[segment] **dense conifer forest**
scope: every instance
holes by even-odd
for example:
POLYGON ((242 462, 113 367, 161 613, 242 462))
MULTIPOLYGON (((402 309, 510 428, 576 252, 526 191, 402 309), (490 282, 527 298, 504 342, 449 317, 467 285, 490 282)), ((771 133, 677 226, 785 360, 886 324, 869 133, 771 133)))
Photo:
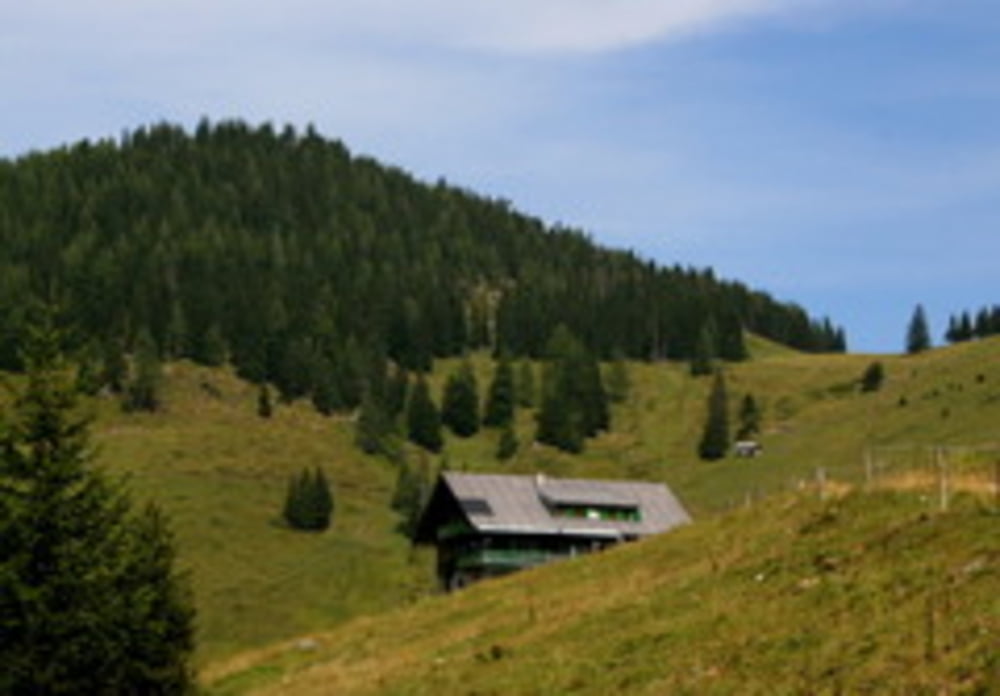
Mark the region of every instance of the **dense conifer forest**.
POLYGON ((407 370, 426 370, 434 357, 457 355, 468 349, 488 348, 517 358, 542 355, 553 328, 563 323, 596 357, 690 359, 706 337, 716 358, 741 359, 745 329, 808 352, 843 351, 844 332, 800 309, 704 270, 659 266, 630 252, 601 249, 579 231, 545 225, 510 206, 440 182, 429 186, 402 171, 350 153, 341 142, 322 138, 314 131, 203 120, 191 133, 172 125, 155 125, 123 134, 118 141, 83 142, 56 150, 0 161, 0 369, 19 369, 18 338, 37 307, 57 307, 75 353, 96 372, 107 372, 151 339, 161 359, 187 358, 209 365, 230 361, 245 378, 274 384, 284 398, 321 395, 326 410, 356 407, 390 358, 407 370))

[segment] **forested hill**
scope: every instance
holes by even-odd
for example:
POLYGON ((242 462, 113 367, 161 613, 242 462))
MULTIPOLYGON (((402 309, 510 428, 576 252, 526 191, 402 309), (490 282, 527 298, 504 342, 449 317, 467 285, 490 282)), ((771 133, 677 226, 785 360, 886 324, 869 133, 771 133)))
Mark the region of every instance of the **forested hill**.
POLYGON ((843 332, 801 310, 738 283, 718 281, 711 271, 659 267, 628 252, 603 250, 578 231, 549 227, 498 202, 441 183, 432 186, 370 159, 352 156, 342 143, 305 131, 202 121, 192 134, 168 124, 139 129, 115 141, 90 142, 0 162, 0 368, 17 369, 17 335, 36 305, 57 306, 81 353, 109 360, 151 340, 162 357, 187 357, 210 365, 229 359, 246 378, 274 381, 288 397, 309 393, 325 380, 342 407, 358 403, 368 361, 386 354, 408 369, 425 369, 433 356, 454 355, 470 347, 505 347, 514 355, 539 355, 553 327, 563 322, 597 354, 649 358, 686 358, 707 338, 717 356, 739 359, 743 353, 741 327, 807 352, 843 350, 843 332))

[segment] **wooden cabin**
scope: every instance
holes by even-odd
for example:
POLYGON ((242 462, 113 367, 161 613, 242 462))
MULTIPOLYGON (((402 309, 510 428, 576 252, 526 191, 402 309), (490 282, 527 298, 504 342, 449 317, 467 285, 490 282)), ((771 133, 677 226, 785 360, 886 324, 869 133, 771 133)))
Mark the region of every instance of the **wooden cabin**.
POLYGON ((688 513, 665 485, 643 482, 553 478, 542 475, 490 475, 447 472, 440 476, 419 521, 415 539, 417 543, 437 545, 437 571, 444 588, 456 589, 478 580, 605 548, 611 545, 663 532, 690 521, 688 513))

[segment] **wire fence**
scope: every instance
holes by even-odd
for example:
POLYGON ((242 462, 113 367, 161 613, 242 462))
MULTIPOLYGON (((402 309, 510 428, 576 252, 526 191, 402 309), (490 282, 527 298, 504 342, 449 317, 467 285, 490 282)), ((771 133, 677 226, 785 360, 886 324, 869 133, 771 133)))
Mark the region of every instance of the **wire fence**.
MULTIPOLYGON (((924 444, 881 446, 872 446, 865 449, 857 461, 834 466, 817 466, 808 476, 800 476, 787 482, 786 488, 826 499, 853 490, 873 491, 886 490, 910 492, 921 497, 934 509, 947 511, 956 495, 970 494, 1000 510, 1000 442, 976 445, 930 445, 924 444)), ((749 506, 775 490, 754 489, 748 491, 742 500, 732 502, 749 506)))

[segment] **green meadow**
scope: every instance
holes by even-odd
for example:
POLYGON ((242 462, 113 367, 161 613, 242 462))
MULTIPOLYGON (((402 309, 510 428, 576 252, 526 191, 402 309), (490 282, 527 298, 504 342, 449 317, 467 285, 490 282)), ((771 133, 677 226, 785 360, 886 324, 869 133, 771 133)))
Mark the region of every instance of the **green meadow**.
POLYGON ((241 656, 206 675, 212 694, 256 693, 273 695, 366 694, 776 694, 806 693, 989 694, 1000 688, 1000 595, 1000 554, 996 534, 1000 513, 969 493, 958 497, 948 513, 932 513, 911 494, 857 491, 823 501, 797 494, 778 495, 763 505, 718 515, 662 536, 480 584, 456 594, 424 599, 407 608, 357 620, 334 630, 241 656))
MULTIPOLYGON (((361 454, 353 445, 354 424, 349 416, 322 417, 306 403, 279 404, 271 420, 256 415, 256 389, 227 371, 179 363, 167 366, 163 411, 153 414, 124 414, 110 396, 94 399, 97 464, 125 481, 135 498, 156 500, 170 515, 184 569, 189 573, 198 610, 199 662, 208 680, 252 651, 299 636, 357 624, 358 617, 384 615, 397 623, 412 604, 456 612, 468 599, 435 599, 431 552, 414 548, 395 530, 399 519, 389 506, 397 473, 391 462, 361 454), (278 521, 288 478, 303 467, 322 466, 332 483, 336 503, 333 527, 321 535, 291 531, 278 521)), ((934 479, 912 473, 927 471, 929 446, 986 447, 1000 442, 1000 339, 971 342, 914 356, 804 355, 753 338, 753 360, 725 367, 734 423, 741 396, 751 392, 763 409, 762 457, 699 462, 694 451, 703 423, 710 380, 691 378, 683 363, 629 364, 632 391, 627 402, 614 408, 612 431, 588 443, 585 453, 574 457, 532 444, 533 410, 519 410, 517 426, 521 447, 514 459, 501 464, 494 457, 499 432, 488 430, 464 441, 449 436, 444 454, 436 458, 409 449, 409 461, 472 471, 546 472, 560 475, 666 480, 701 523, 667 544, 691 544, 665 553, 694 554, 708 539, 743 525, 751 536, 757 514, 778 518, 791 490, 812 501, 817 469, 823 468, 833 494, 865 483, 866 461, 888 487, 898 488, 904 473, 911 477, 906 504, 933 513, 934 479), (887 378, 878 393, 860 393, 857 380, 874 359, 883 362, 887 378), (718 517, 735 507, 751 511, 718 517)), ((1000 450, 949 451, 953 493, 988 496, 1000 450)), ((548 569, 569 584, 575 573, 608 573, 621 559, 633 559, 635 575, 664 576, 663 568, 640 569, 643 555, 636 547, 590 560, 576 570, 548 569)), ((487 355, 475 355, 480 394, 484 396, 493 366, 487 355)), ((436 397, 456 360, 438 362, 431 381, 436 397)), ((503 601, 513 605, 523 602, 523 587, 503 601)), ((549 603, 544 584, 537 585, 539 606, 549 603)), ((739 543, 748 547, 768 542, 749 536, 739 543)), ((276 673, 265 661, 261 673, 276 673)), ((920 515, 915 509, 891 514, 920 515)))

